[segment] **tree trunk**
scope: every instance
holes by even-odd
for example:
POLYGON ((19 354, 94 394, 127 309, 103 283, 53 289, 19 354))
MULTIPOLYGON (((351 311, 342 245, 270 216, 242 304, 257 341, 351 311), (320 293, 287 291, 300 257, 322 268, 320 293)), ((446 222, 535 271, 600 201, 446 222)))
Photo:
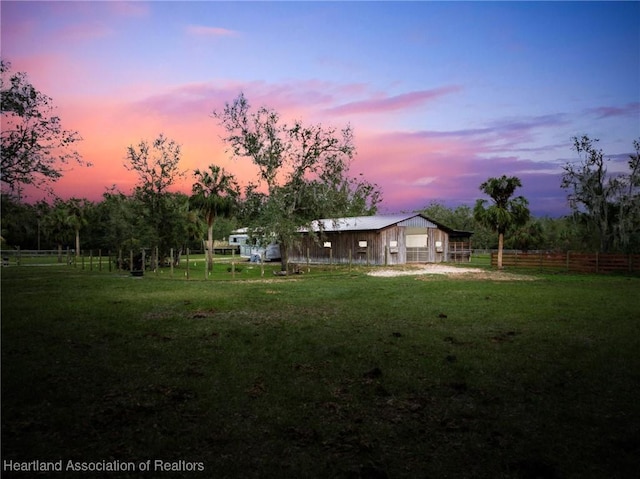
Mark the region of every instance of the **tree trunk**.
POLYGON ((76 252, 75 254, 77 259, 79 257, 80 253, 80 238, 79 229, 76 229, 75 234, 75 243, 76 252))
POLYGON ((208 224, 207 239, 207 265, 208 271, 212 271, 213 267, 213 223, 208 224))
POLYGON ((604 217, 601 221, 600 226, 600 252, 605 253, 609 252, 609 235, 608 218, 604 217))
POLYGON ((499 236, 498 253, 497 265, 498 269, 503 269, 503 252, 504 238, 504 234, 503 232, 499 232, 499 236))
POLYGON ((288 248, 283 242, 279 244, 281 256, 281 271, 286 272, 288 271, 288 248))

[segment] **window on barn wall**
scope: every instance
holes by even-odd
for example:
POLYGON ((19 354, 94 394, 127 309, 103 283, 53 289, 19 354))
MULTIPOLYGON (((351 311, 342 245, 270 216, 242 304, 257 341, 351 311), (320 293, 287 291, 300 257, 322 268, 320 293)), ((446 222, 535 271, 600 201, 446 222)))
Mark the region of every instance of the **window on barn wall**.
POLYGON ((412 248, 419 248, 428 246, 428 234, 417 234, 415 235, 408 235, 406 238, 406 246, 412 248))

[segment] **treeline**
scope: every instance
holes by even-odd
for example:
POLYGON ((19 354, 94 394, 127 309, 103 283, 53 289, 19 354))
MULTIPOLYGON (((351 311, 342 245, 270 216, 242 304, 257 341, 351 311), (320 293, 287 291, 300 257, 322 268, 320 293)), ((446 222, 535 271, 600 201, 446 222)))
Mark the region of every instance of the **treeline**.
MULTIPOLYGON (((2 249, 17 248, 33 250, 39 249, 44 250, 62 249, 99 250, 115 252, 120 249, 127 251, 158 246, 163 252, 173 248, 177 251, 188 248, 202 250, 207 226, 194 209, 189 206, 190 197, 182 193, 166 193, 156 199, 155 221, 150 223, 150 207, 138 194, 128 195, 112 191, 104 194, 102 200, 97 202, 75 198, 66 201, 57 199, 51 204, 43 201, 33 204, 24 203, 8 195, 2 195, 2 249)), ((220 218, 214 225, 214 236, 221 239, 229 234, 236 226, 238 220, 235 216, 231 218, 220 218)))
MULTIPOLYGON (((640 253, 640 138, 633 141, 634 152, 628 156, 627 170, 611 172, 607 169, 607 159, 603 151, 596 147, 598 140, 585 135, 571 138, 579 160, 567 162, 563 167, 560 185, 566 192, 571 214, 560 219, 544 218, 532 218, 527 214, 520 216, 527 221, 515 221, 517 212, 497 207, 496 214, 497 222, 508 226, 504 232, 504 248, 522 250, 575 251, 611 253, 640 253)), ((451 210, 435 202, 422 210, 426 215, 453 228, 474 232, 473 242, 474 248, 498 248, 498 234, 496 228, 488 229, 485 222, 479 221, 484 216, 473 213, 484 213, 483 200, 479 200, 474 211, 465 205, 451 210)), ((514 180, 514 185, 521 186, 519 178, 490 179, 479 188, 491 196, 495 207, 501 195, 507 192, 505 198, 509 198, 514 190, 497 188, 496 194, 490 194, 491 179, 497 183, 514 180)), ((524 210, 528 202, 520 197, 524 210)))
MULTIPOLYGON (((115 252, 119 249, 139 251, 143 247, 158 244, 161 250, 205 250, 207 234, 207 223, 188 195, 180 193, 165 193, 158 200, 155 225, 150 225, 148 215, 149 207, 139 195, 127 195, 113 190, 104 194, 100 202, 92 202, 85 199, 56 200, 51 204, 42 201, 34 204, 25 203, 7 195, 2 195, 2 248, 41 249, 76 249, 76 240, 81 239, 80 250, 99 250, 115 252)), ((509 231, 505 236, 505 249, 559 251, 598 251, 594 239, 580 222, 570 216, 559 218, 531 218, 527 224, 509 231)), ((433 202, 419 212, 454 229, 474 232, 472 242, 474 249, 496 249, 498 245, 498 234, 474 220, 471 206, 448 207, 438 202, 433 202)), ((227 239, 233 230, 251 222, 249 205, 243 205, 241 201, 235 213, 227 217, 219 217, 213 224, 213 240, 227 239)), ((634 250, 625 252, 638 252, 639 246, 636 242, 634 250)))
MULTIPOLYGON (((505 249, 512 249, 526 251, 534 250, 557 251, 598 251, 593 249, 593 239, 586 234, 582 225, 571 217, 571 216, 558 218, 544 217, 531 217, 525 225, 509 229, 505 235, 505 249)), ((437 202, 433 202, 419 212, 454 229, 473 232, 472 245, 473 249, 498 249, 498 233, 474 219, 473 208, 465 205, 451 208, 437 202)))
MULTIPOLYGON (((255 155, 254 162, 263 168, 262 176, 268 180, 269 193, 260 193, 256 184, 249 184, 242 195, 234 177, 218 166, 210 164, 207 170, 193 172, 192 195, 170 192, 169 188, 183 173, 179 170, 180 146, 162 135, 151 143, 144 141, 127 149, 127 168, 138 175, 138 183, 131 194, 125 194, 113 188, 104 193, 101 201, 95 202, 76 198, 29 204, 10 194, 3 194, 1 204, 2 248, 47 249, 101 250, 110 252, 146 249, 153 255, 152 263, 166 262, 170 250, 178 253, 188 248, 213 252, 213 240, 222 240, 238 227, 249 226, 253 233, 269 241, 276 240, 282 245, 296 241, 298 228, 317 218, 352 216, 374 214, 381 199, 377 186, 345 175, 346 163, 336 158, 336 136, 333 131, 309 131, 306 136, 320 139, 311 146, 315 156, 306 153, 295 156, 304 160, 281 184, 277 183, 281 166, 294 164, 292 160, 271 165, 262 156, 270 139, 260 139, 255 133, 242 155, 255 155), (315 175, 305 176, 309 164, 313 166, 315 175), (256 142, 260 141, 261 148, 249 150, 256 142)), ((529 217, 525 223, 515 222, 504 233, 504 248, 522 250, 640 253, 640 141, 634 141, 635 154, 629 156, 628 173, 611 175, 606 171, 603 153, 594 147, 596 139, 574 138, 574 148, 581 156, 580 161, 565 165, 561 186, 567 190, 572 213, 563 218, 529 217)), ((472 243, 474 249, 498 249, 498 231, 481 222, 471 206, 463 205, 452 208, 434 201, 419 212, 453 229, 473 232, 472 243)), ((289 141, 286 151, 297 151, 295 141, 301 127, 297 125, 293 128, 281 128, 281 136, 289 141)), ((352 149, 348 134, 342 148, 348 156, 352 149)), ((259 125, 254 131, 266 130, 259 125)))

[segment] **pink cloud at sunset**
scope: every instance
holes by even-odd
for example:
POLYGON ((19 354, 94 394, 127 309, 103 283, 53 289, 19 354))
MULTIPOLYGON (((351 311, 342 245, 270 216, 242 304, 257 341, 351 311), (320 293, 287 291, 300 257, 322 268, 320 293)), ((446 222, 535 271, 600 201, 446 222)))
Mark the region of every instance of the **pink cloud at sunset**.
POLYGON ((461 87, 455 86, 448 86, 430 90, 416 91, 393 96, 352 102, 332 108, 326 112, 330 115, 351 115, 365 113, 373 114, 421 107, 426 103, 445 95, 459 91, 461 87))
POLYGON ((616 117, 628 117, 632 119, 637 119, 640 114, 640 102, 631 102, 631 103, 618 107, 607 106, 599 107, 593 109, 590 111, 599 118, 616 117))
POLYGON ((233 31, 228 29, 217 27, 213 27, 198 25, 188 25, 186 28, 187 33, 194 35, 211 36, 215 37, 222 36, 230 36, 232 37, 239 36, 239 32, 233 31))
MULTIPOLYGON (((226 167, 243 185, 256 180, 256 170, 248 159, 230 160, 213 113, 243 92, 253 107, 267 106, 279 112, 284 122, 296 120, 340 129, 348 124, 354 129, 357 152, 351 171, 382 187, 384 212, 410 211, 438 200, 450 205, 471 204, 480 196, 478 186, 490 176, 519 175, 534 214, 566 214, 566 193, 559 187, 562 165, 577 158, 571 147, 571 136, 586 134, 602 140, 599 144, 611 160, 611 171, 623 171, 634 140, 640 136, 640 47, 637 43, 639 4, 527 4, 465 4, 465 17, 473 13, 474 29, 470 33, 461 25, 460 5, 423 2, 391 3, 255 3, 250 6, 224 2, 1 2, 3 59, 11 62, 14 71, 25 71, 35 86, 52 98, 65 128, 77 130, 84 139, 77 148, 92 168, 73 167, 55 186, 56 194, 98 200, 112 184, 129 193, 137 178, 124 167, 127 146, 164 135, 182 145, 182 167, 187 173, 176 188, 189 194, 193 170, 213 163, 226 167), (508 34, 496 35, 495 19, 511 26, 508 34), (534 24, 544 18, 546 35, 542 38, 534 24), (589 37, 568 34, 588 29, 594 34, 589 37), (599 58, 596 66, 579 59, 599 58)), ((40 193, 29 191, 35 200, 40 193)))

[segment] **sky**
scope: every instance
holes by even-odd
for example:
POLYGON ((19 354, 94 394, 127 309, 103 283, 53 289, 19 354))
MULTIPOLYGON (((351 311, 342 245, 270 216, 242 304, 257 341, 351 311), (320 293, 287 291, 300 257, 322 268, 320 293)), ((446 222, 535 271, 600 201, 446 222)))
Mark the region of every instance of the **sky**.
POLYGON ((112 185, 129 194, 138 179, 125 168, 127 147, 162 134, 182 145, 181 168, 188 172, 175 188, 188 194, 194 181, 192 171, 215 163, 235 175, 242 185, 257 181, 257 171, 249 159, 231 159, 222 140, 222 130, 211 114, 243 93, 253 107, 265 106, 279 112, 285 120, 354 130, 357 153, 349 171, 381 187, 380 213, 412 212, 436 201, 450 207, 473 204, 484 196, 478 186, 490 177, 519 176, 523 185, 516 193, 527 197, 533 215, 557 217, 568 213, 567 192, 560 187, 562 166, 578 159, 570 138, 585 134, 598 139, 612 172, 623 172, 635 139, 640 138, 640 2, 60 2, 0 1, 1 55, 17 71, 25 71, 36 88, 52 98, 65 129, 77 130, 84 140, 76 148, 93 167, 68 169, 53 189, 61 198, 78 197, 98 201, 112 185))

